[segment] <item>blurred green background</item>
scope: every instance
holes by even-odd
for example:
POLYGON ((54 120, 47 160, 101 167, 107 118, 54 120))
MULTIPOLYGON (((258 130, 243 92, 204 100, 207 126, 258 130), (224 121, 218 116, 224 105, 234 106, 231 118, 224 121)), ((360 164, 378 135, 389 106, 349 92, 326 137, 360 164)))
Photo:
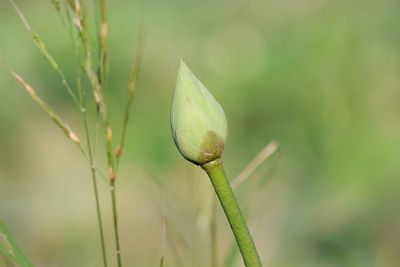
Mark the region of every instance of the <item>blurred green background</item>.
MULTIPOLYGON (((297 1, 209 1, 122 1, 109 1, 111 74, 108 94, 114 137, 119 137, 126 100, 126 88, 128 73, 138 42, 139 25, 144 24, 146 38, 144 56, 117 187, 124 262, 129 266, 158 266, 161 255, 165 254, 165 266, 210 267, 209 217, 212 194, 208 179, 200 169, 182 159, 172 141, 169 123, 169 112, 179 58, 183 58, 221 103, 228 117, 230 132, 224 158, 228 175, 232 179, 273 139, 280 143, 280 151, 265 162, 250 179, 236 191, 265 266, 276 267, 399 266, 400 258, 400 123, 400 2, 396 0, 368 1, 325 1, 319 0, 297 1), (163 220, 167 230, 163 235, 163 220)), ((76 148, 13 80, 5 68, 0 68, 0 218, 6 222, 26 253, 37 266, 101 266, 101 257, 90 174, 87 162, 76 148)), ((79 114, 57 76, 33 44, 8 1, 0 1, 0 56, 22 75, 57 111, 82 138, 84 134, 79 114)), ((75 71, 72 46, 51 1, 22 1, 17 2, 33 27, 41 36, 73 85, 75 71)), ((232 252, 233 238, 222 211, 218 206, 219 266, 243 266, 237 252, 232 252)), ((114 266, 112 226, 108 186, 100 180, 110 266, 114 266)), ((104 170, 103 140, 99 140, 98 165, 104 170)))

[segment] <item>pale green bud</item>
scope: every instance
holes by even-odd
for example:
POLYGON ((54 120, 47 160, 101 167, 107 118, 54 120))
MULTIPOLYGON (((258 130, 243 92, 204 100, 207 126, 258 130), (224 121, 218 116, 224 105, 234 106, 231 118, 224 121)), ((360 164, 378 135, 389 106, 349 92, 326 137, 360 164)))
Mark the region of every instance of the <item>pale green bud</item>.
POLYGON ((190 70, 185 63, 181 60, 178 72, 171 111, 171 126, 174 141, 181 154, 188 160, 198 165, 202 165, 221 157, 224 147, 228 132, 226 116, 221 106, 201 82, 195 76, 190 70))

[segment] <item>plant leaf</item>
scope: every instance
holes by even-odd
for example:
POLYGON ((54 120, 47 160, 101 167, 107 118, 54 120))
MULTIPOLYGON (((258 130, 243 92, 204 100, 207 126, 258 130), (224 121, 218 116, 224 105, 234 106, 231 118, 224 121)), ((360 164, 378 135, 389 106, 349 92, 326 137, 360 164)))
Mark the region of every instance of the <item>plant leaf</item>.
POLYGON ((28 259, 22 252, 18 246, 15 240, 3 222, 0 219, 0 263, 4 262, 6 267, 33 267, 33 266, 28 259))

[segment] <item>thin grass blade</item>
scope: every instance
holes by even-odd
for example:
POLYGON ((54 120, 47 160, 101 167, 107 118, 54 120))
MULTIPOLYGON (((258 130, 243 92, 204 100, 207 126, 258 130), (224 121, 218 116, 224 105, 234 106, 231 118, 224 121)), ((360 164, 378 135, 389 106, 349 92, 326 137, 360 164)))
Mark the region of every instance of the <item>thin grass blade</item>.
POLYGON ((244 169, 231 183, 232 189, 236 189, 252 175, 262 163, 270 157, 278 150, 279 146, 280 145, 276 142, 274 141, 270 143, 255 157, 244 169))
POLYGON ((0 260, 2 257, 7 267, 33 267, 32 264, 19 247, 17 243, 10 232, 2 221, 0 219, 0 260))
POLYGON ((128 98, 124 118, 122 132, 121 136, 120 143, 117 147, 115 154, 116 158, 116 167, 118 172, 119 163, 123 152, 126 136, 127 128, 130 116, 130 112, 134 97, 136 89, 137 79, 139 72, 144 51, 144 34, 142 30, 139 37, 139 44, 137 50, 136 57, 132 66, 129 74, 128 85, 127 90, 128 88, 128 98))
POLYGON ((63 72, 54 58, 49 52, 46 46, 44 41, 41 38, 38 33, 35 32, 30 25, 27 20, 23 13, 13 0, 8 0, 15 10, 26 29, 29 33, 34 43, 38 48, 45 58, 45 59, 50 65, 59 75, 61 79, 62 83, 71 97, 78 106, 80 108, 80 104, 78 99, 76 95, 67 81, 65 76, 63 72))
POLYGON ((56 113, 52 107, 39 97, 34 88, 29 84, 18 74, 14 70, 8 66, 6 66, 9 70, 14 79, 15 79, 28 94, 39 106, 42 110, 46 112, 53 121, 63 132, 63 133, 83 151, 83 149, 80 143, 80 139, 60 117, 56 113))

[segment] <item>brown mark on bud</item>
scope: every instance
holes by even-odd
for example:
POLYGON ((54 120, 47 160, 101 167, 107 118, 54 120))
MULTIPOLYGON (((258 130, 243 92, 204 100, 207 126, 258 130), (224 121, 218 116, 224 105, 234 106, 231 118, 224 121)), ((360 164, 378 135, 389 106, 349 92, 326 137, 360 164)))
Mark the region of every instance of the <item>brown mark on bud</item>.
POLYGON ((198 160, 197 164, 198 164, 202 165, 206 163, 214 160, 220 158, 223 152, 224 148, 224 143, 222 139, 213 131, 208 131, 206 134, 204 139, 200 147, 200 151, 198 155, 198 160))

